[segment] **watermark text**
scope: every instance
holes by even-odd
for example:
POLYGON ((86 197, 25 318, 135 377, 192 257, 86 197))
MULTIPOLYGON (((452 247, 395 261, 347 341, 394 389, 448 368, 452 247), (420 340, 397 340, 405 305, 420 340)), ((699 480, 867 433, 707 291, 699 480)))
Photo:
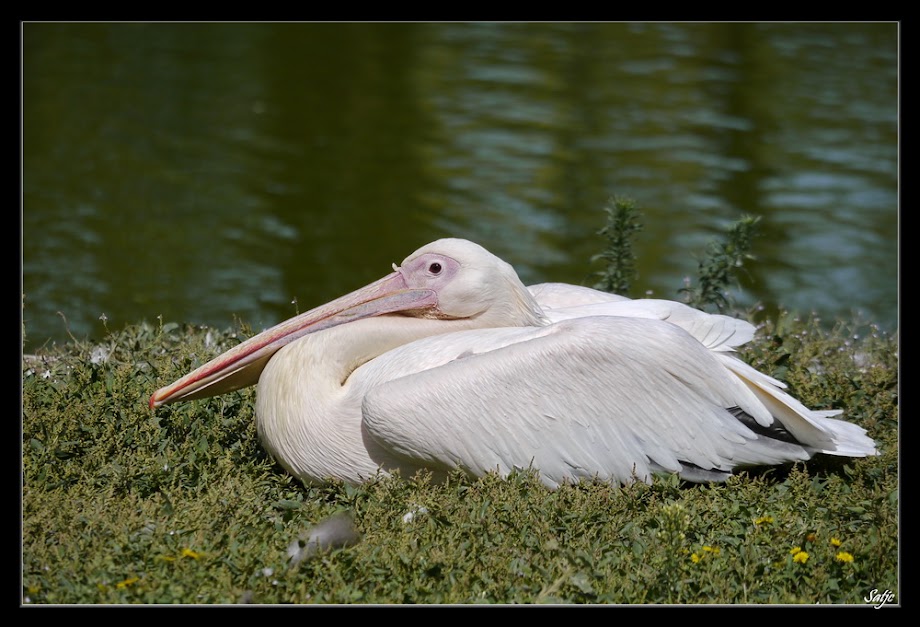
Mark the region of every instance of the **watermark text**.
POLYGON ((864 602, 873 604, 875 609, 878 609, 888 603, 895 603, 895 595, 889 590, 880 591, 877 589, 872 589, 870 593, 864 598, 864 602))

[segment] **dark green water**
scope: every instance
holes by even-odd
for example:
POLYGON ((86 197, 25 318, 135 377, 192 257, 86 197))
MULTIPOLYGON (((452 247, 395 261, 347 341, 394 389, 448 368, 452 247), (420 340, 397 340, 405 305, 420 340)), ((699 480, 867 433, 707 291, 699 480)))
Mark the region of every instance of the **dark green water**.
POLYGON ((474 239, 514 265, 527 283, 552 280, 591 284, 605 201, 614 194, 634 198, 645 210, 645 228, 637 243, 641 274, 634 293, 674 299, 707 242, 741 212, 764 216, 751 273, 736 299, 816 312, 828 320, 857 312, 891 331, 898 326, 898 28, 897 24, 27 24, 22 28, 23 142, 22 260, 26 349, 67 338, 61 311, 75 336, 103 337, 103 313, 110 329, 147 319, 231 326, 236 316, 259 329, 301 311, 376 279, 420 245, 444 235, 474 239))

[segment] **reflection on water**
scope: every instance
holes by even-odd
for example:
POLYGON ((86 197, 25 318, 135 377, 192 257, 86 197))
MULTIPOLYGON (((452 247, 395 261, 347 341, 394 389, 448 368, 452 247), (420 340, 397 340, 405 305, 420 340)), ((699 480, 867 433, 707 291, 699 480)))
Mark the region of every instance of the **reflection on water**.
POLYGON ((634 291, 675 299, 683 277, 696 271, 694 257, 725 224, 743 212, 765 216, 753 266, 739 299, 847 318, 856 309, 891 330, 897 325, 897 25, 885 24, 452 24, 26 24, 23 28, 23 278, 27 347, 67 337, 59 310, 75 335, 101 337, 103 312, 110 328, 157 318, 227 327, 238 317, 258 329, 293 313, 332 298, 375 278, 423 243, 447 235, 473 238, 516 266, 526 282, 557 280, 590 284, 604 202, 613 194, 630 196, 645 208, 645 228, 637 244, 640 277, 634 291))

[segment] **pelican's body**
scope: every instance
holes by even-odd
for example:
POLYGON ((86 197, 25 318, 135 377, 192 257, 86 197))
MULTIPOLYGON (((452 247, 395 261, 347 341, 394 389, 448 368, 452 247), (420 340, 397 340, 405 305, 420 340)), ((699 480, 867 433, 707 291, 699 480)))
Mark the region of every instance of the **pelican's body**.
POLYGON ((782 390, 782 384, 748 366, 730 353, 754 335, 751 324, 725 316, 711 315, 671 301, 628 299, 581 287, 557 284, 524 287, 511 267, 476 244, 462 240, 439 240, 411 254, 394 273, 363 289, 267 330, 154 394, 150 405, 223 393, 258 381, 256 410, 259 435, 267 449, 291 473, 309 484, 335 478, 354 484, 397 469, 404 477, 424 468, 438 475, 459 468, 476 477, 494 470, 504 475, 516 468, 535 468, 547 486, 588 478, 625 482, 670 472, 692 481, 723 480, 737 467, 805 460, 817 452, 857 457, 876 454, 874 442, 856 425, 831 417, 840 411, 811 411, 782 390))

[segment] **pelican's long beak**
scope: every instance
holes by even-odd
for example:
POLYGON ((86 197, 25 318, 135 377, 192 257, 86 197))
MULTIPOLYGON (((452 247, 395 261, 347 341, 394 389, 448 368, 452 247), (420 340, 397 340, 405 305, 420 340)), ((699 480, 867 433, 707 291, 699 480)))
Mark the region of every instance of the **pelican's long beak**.
POLYGON ((379 280, 340 298, 283 322, 241 343, 171 384, 156 391, 150 399, 149 406, 153 408, 172 402, 215 396, 255 384, 271 356, 285 345, 305 335, 359 319, 402 311, 431 309, 437 305, 437 294, 434 290, 409 288, 399 269, 379 280))

